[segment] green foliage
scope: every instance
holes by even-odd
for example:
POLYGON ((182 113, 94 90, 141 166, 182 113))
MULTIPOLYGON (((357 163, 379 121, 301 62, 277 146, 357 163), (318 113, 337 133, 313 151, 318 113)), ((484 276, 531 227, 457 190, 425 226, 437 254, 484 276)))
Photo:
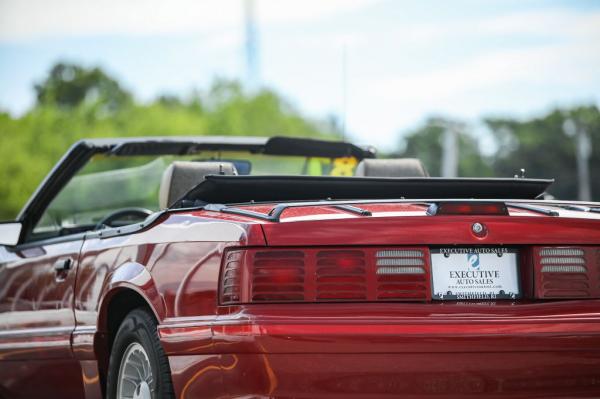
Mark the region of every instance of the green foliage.
MULTIPOLYGON (((459 150, 459 176, 484 176, 511 177, 524 167, 527 177, 556 179, 549 192, 556 197, 563 199, 577 199, 578 191, 578 184, 576 160, 576 144, 574 138, 565 134, 564 123, 569 118, 579 129, 583 129, 589 134, 592 148, 591 158, 589 162, 593 200, 600 200, 600 151, 600 112, 596 106, 586 106, 563 110, 554 110, 541 117, 528 120, 519 120, 508 118, 488 118, 483 121, 491 132, 495 140, 495 153, 487 158, 481 155, 477 138, 467 130, 459 134, 458 146, 459 150)), ((432 176, 439 176, 441 171, 443 129, 442 125, 453 121, 431 118, 426 121, 424 125, 404 136, 400 151, 393 156, 421 158, 432 176)))
POLYGON ((239 83, 229 81, 217 80, 209 92, 205 106, 207 111, 207 134, 222 135, 229 134, 233 135, 268 136, 279 135, 302 136, 327 136, 332 134, 324 134, 322 127, 304 118, 295 111, 292 106, 275 93, 269 90, 263 90, 249 99, 245 96, 239 83))
MULTIPOLYGON (((440 176, 442 159, 444 128, 441 126, 446 122, 451 122, 438 118, 429 118, 423 126, 405 136, 403 144, 404 149, 394 156, 401 157, 411 157, 418 158, 423 162, 431 176, 440 176)), ((480 177, 492 175, 492 168, 488 161, 483 158, 479 150, 479 145, 477 141, 471 134, 466 132, 458 134, 458 147, 460 154, 458 166, 458 176, 480 177)))
POLYGON ((124 90, 117 81, 110 77, 98 67, 89 69, 71 63, 57 63, 51 70, 48 76, 42 83, 35 85, 38 105, 49 105, 70 108, 76 107, 84 103, 100 105, 108 112, 113 112, 125 106, 131 102, 131 94, 124 90))
POLYGON ((37 86, 38 104, 23 116, 16 119, 5 113, 0 113, 0 157, 2 164, 0 171, 0 219, 13 219, 44 177, 73 143, 82 138, 140 136, 195 135, 294 135, 327 138, 337 138, 340 134, 322 122, 306 119, 277 94, 269 90, 264 90, 254 94, 245 93, 239 83, 218 79, 205 95, 195 93, 189 101, 172 96, 162 96, 150 104, 135 103, 127 92, 123 91, 118 83, 98 68, 88 69, 72 65, 59 64, 53 67, 45 82, 37 86))
POLYGON ((577 198, 577 182, 576 151, 575 140, 565 134, 563 126, 566 119, 571 119, 581 128, 585 129, 590 136, 593 150, 590 160, 590 171, 592 187, 592 195, 596 200, 600 199, 600 140, 600 111, 594 106, 576 108, 569 110, 556 110, 540 118, 524 121, 520 121, 509 119, 489 119, 485 121, 495 135, 499 146, 498 153, 494 160, 493 168, 496 175, 508 176, 519 168, 525 168, 528 177, 547 178, 553 178, 557 180, 552 186, 550 192, 558 198, 577 198))

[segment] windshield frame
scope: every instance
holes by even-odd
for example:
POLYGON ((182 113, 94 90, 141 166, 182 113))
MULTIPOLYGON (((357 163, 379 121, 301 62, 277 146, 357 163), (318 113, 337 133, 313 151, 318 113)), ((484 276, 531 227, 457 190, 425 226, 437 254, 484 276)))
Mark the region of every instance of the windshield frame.
POLYGON ((353 156, 359 161, 365 158, 374 158, 377 152, 372 146, 360 147, 346 142, 277 136, 269 138, 262 137, 208 136, 184 136, 182 137, 148 137, 113 139, 91 139, 78 141, 69 149, 41 183, 17 216, 17 220, 23 224, 19 244, 36 240, 31 233, 46 210, 54 199, 65 186, 90 160, 95 154, 109 154, 115 156, 148 155, 191 155, 210 150, 235 151, 273 155, 291 155, 311 157, 337 158, 347 156, 353 156))

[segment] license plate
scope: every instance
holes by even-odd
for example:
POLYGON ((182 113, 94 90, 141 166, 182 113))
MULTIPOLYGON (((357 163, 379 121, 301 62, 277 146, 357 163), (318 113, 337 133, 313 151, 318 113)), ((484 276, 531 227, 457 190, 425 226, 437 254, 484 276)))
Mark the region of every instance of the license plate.
POLYGON ((521 297, 518 272, 518 251, 514 249, 500 247, 494 248, 484 247, 460 248, 439 248, 431 250, 432 284, 432 298, 439 300, 474 300, 515 299, 521 297))

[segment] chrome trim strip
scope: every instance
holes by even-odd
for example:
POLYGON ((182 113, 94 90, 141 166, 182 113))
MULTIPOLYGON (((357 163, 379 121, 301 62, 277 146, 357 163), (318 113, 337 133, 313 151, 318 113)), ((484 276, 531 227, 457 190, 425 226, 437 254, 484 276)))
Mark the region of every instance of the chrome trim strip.
POLYGON ((0 339, 7 337, 12 337, 19 338, 23 337, 42 336, 51 336, 63 334, 67 333, 70 335, 74 330, 74 326, 68 327, 47 327, 24 329, 10 330, 6 330, 0 331, 0 339))

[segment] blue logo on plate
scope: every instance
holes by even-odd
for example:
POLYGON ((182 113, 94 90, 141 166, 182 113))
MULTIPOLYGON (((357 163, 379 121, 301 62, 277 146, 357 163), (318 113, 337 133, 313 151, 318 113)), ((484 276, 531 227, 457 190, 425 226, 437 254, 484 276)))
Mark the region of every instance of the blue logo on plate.
POLYGON ((473 268, 478 268, 480 265, 479 253, 469 253, 467 256, 467 260, 469 265, 473 268))

